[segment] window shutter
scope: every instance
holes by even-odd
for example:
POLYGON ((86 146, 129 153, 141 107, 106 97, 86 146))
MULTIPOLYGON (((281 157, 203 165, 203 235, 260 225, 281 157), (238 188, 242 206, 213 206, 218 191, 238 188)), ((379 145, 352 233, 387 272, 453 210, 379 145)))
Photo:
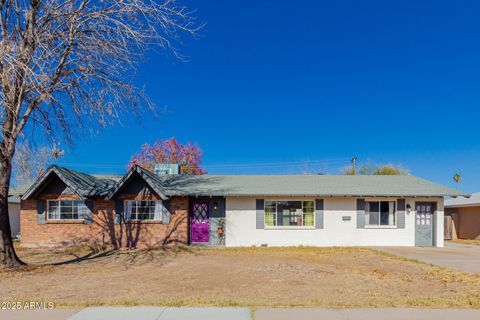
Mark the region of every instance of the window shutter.
POLYGON ((118 199, 115 203, 115 224, 121 224, 123 221, 123 201, 119 200, 118 199))
POLYGON ((154 220, 159 221, 163 221, 163 205, 161 200, 157 200, 156 202, 155 200, 155 207, 154 216, 154 220))
MULTIPOLYGON (((124 212, 123 217, 125 221, 129 221, 131 220, 132 206, 132 201, 125 201, 124 204, 124 212)), ((138 220, 138 217, 137 218, 138 220)))
POLYGON ((265 220, 264 203, 264 199, 256 199, 256 229, 264 229, 264 225, 265 223, 264 218, 265 220))
POLYGON ((84 220, 84 224, 92 224, 93 220, 93 200, 89 199, 86 199, 82 204, 80 208, 81 210, 82 216, 84 220))
POLYGON ((316 199, 315 202, 315 228, 318 229, 323 229, 324 227, 324 200, 322 199, 316 199))
POLYGON ((405 217, 406 203, 405 199, 398 199, 397 202, 397 228, 402 229, 406 228, 405 227, 405 217))
POLYGON ((168 201, 159 201, 161 205, 162 211, 162 223, 165 224, 169 224, 170 222, 170 218, 171 214, 170 209, 170 201, 166 200, 168 201))
POLYGON ((37 200, 37 224, 45 224, 46 222, 46 200, 37 200))
POLYGON ((365 199, 357 199, 357 228, 365 228, 365 199))

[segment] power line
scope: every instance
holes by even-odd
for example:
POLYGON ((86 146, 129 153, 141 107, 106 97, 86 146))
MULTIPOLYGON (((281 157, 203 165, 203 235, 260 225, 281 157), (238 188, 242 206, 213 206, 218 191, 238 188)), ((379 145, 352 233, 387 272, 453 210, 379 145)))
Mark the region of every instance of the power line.
POLYGON ((273 162, 267 163, 264 162, 260 163, 251 163, 237 164, 215 165, 206 165, 205 167, 225 168, 228 167, 240 167, 244 166, 246 167, 260 165, 264 166, 267 165, 267 166, 272 165, 280 165, 299 164, 303 164, 307 163, 311 164, 318 163, 318 164, 323 163, 348 162, 350 158, 338 158, 336 159, 314 160, 291 161, 289 162, 273 162))
MULTIPOLYGON (((328 160, 309 160, 289 162, 277 162, 255 163, 232 164, 222 165, 204 165, 201 167, 210 168, 219 168, 240 167, 263 166, 276 166, 278 165, 287 166, 303 164, 324 164, 347 163, 351 161, 346 158, 342 160, 341 159, 335 160, 336 159, 328 160)), ((78 163, 62 162, 61 165, 68 165, 80 167, 125 167, 127 164, 107 164, 85 163, 78 163)))
POLYGON ((287 163, 273 163, 263 164, 259 163, 255 164, 246 164, 226 166, 218 166, 208 165, 203 167, 207 169, 235 169, 258 168, 280 168, 297 167, 306 165, 317 166, 326 166, 346 164, 348 163, 348 159, 347 161, 329 162, 312 162, 308 161, 287 163))
MULTIPOLYGON (((200 167, 207 169, 234 169, 257 168, 255 169, 264 168, 287 168, 298 167, 304 165, 320 166, 325 167, 338 166, 347 164, 352 160, 349 158, 337 158, 335 159, 309 160, 297 161, 278 162, 244 163, 231 164, 219 165, 203 165, 200 167)), ((80 163, 62 162, 61 165, 76 167, 81 168, 100 168, 104 169, 113 168, 125 168, 127 164, 106 164, 84 163, 80 163)))

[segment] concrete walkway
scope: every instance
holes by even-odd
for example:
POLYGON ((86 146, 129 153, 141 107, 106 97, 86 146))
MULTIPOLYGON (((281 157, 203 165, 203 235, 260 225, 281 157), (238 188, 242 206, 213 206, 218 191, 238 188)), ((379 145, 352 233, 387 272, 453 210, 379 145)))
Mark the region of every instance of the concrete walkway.
POLYGON ((246 308, 175 308, 153 307, 97 307, 93 308, 87 308, 71 316, 68 320, 129 320, 133 319, 138 320, 250 320, 250 311, 246 308))
POLYGON ((289 320, 293 319, 304 320, 393 320, 435 320, 444 319, 467 320, 476 320, 480 319, 480 310, 464 309, 424 309, 402 308, 392 308, 372 309, 368 308, 362 309, 335 309, 313 308, 290 308, 288 309, 260 309, 255 312, 255 320, 289 320))
POLYGON ((0 310, 0 320, 28 320, 32 319, 39 320, 250 320, 250 310, 247 308, 176 308, 154 307, 94 307, 81 310, 75 309, 32 310, 0 310))
MULTIPOLYGON (((8 311, 0 310, 0 320, 6 320, 99 320, 200 320, 251 320, 249 308, 175 308, 153 307, 96 307, 94 308, 87 308, 80 311, 75 309, 33 310, 8 311)), ((433 320, 444 319, 467 320, 480 320, 480 309, 427 309, 405 308, 382 308, 336 309, 314 308, 265 308, 255 310, 254 320, 289 320, 293 319, 304 320, 403 320, 433 320)))
POLYGON ((389 253, 409 258, 420 260, 429 263, 447 267, 470 273, 480 273, 480 246, 474 245, 470 245, 446 242, 444 248, 428 247, 383 247, 373 248, 389 253))
POLYGON ((32 319, 37 320, 65 320, 77 312, 81 311, 81 309, 54 309, 50 310, 0 310, 0 320, 28 320, 32 319))
MULTIPOLYGON (((0 311, 0 320, 27 320, 31 319, 40 320, 128 320, 132 319, 139 320, 250 320, 250 311, 245 308, 174 308, 152 307, 97 307, 80 310, 72 309, 6 311, 0 311)), ((480 310, 468 309, 417 309, 413 308, 345 309, 303 308, 273 308, 271 309, 259 309, 255 311, 255 320, 289 320, 293 319, 304 320, 403 320, 435 320, 452 318, 456 320, 475 320, 480 319, 480 310)))

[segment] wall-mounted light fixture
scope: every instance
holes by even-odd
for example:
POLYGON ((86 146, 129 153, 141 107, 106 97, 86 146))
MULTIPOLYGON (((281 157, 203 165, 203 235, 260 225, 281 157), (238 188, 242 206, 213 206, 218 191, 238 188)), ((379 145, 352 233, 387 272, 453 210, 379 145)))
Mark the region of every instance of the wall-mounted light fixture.
POLYGON ((213 206, 213 210, 216 211, 218 210, 218 203, 216 202, 214 202, 213 206))
POLYGON ((411 205, 409 204, 406 205, 407 213, 409 214, 411 211, 411 205))

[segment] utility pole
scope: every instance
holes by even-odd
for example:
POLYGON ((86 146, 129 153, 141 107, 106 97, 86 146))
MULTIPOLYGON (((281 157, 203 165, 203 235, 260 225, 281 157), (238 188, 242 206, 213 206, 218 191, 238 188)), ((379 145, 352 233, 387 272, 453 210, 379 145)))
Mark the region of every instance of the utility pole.
POLYGON ((351 161, 352 165, 352 174, 355 175, 356 175, 356 171, 357 157, 352 157, 351 161))

